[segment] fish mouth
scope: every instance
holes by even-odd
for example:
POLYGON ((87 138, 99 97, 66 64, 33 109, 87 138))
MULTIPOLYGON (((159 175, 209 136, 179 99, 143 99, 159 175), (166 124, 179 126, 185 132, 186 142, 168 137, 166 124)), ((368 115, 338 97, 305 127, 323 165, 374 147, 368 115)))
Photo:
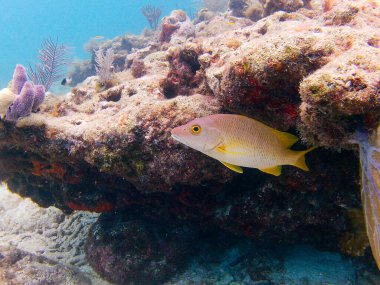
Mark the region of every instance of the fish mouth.
POLYGON ((175 140, 179 142, 184 144, 184 143, 183 139, 178 136, 174 134, 171 134, 171 137, 175 140))

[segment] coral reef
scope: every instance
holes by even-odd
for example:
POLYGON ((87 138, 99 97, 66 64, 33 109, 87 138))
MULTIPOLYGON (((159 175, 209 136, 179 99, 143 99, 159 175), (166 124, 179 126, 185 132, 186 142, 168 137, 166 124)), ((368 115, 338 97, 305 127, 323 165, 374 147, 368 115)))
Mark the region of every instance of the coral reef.
POLYGON ((302 8, 310 8, 310 0, 230 0, 228 4, 233 16, 240 17, 245 17, 250 19, 254 21, 257 21, 264 17, 268 16, 278 11, 290 12, 294 12, 302 8))
POLYGON ((91 284, 106 285, 105 281, 101 280, 88 264, 85 257, 84 248, 85 242, 89 228, 96 220, 99 214, 81 212, 77 212, 70 215, 66 215, 55 207, 42 208, 28 199, 24 199, 8 190, 5 186, 0 185, 0 213, 2 218, 0 222, 0 244, 2 259, 7 258, 6 262, 1 263, 0 268, 1 273, 0 283, 7 284, 11 281, 15 284, 26 284, 28 279, 41 280, 40 284, 64 284, 65 279, 69 285, 76 284, 91 284), (14 257, 14 263, 8 263, 10 257, 14 257), (48 283, 51 276, 56 282, 48 283), (7 280, 1 278, 11 278, 7 280))
POLYGON ((146 68, 143 60, 138 59, 134 59, 130 68, 131 68, 131 72, 134 77, 137 78, 141 77, 146 74, 146 68))
MULTIPOLYGON (((359 163, 356 149, 349 141, 356 129, 361 128, 368 132, 378 126, 380 119, 378 42, 380 23, 379 18, 380 8, 375 2, 361 0, 356 2, 338 1, 326 8, 322 3, 291 1, 261 1, 262 12, 250 12, 252 20, 263 17, 255 23, 244 16, 251 1, 230 1, 231 12, 205 19, 193 24, 183 11, 176 10, 162 20, 160 34, 143 37, 120 37, 98 44, 100 51, 111 47, 115 54, 114 65, 123 71, 114 73, 115 83, 111 88, 98 88, 96 77, 90 77, 67 94, 59 98, 47 96, 39 111, 14 122, 0 122, 0 176, 11 190, 44 206, 54 205, 67 213, 80 210, 104 213, 91 232, 87 247, 87 256, 97 272, 109 280, 121 284, 124 277, 137 282, 163 282, 183 266, 179 261, 186 260, 190 233, 183 229, 194 225, 197 230, 218 229, 235 235, 263 241, 294 243, 307 242, 326 249, 354 254, 356 250, 347 250, 341 246, 350 231, 356 231, 346 209, 360 208, 359 163), (268 176, 252 168, 240 177, 217 162, 170 139, 170 130, 195 118, 212 114, 230 112, 249 116, 279 130, 299 134, 303 143, 322 147, 309 155, 310 172, 303 172, 287 165, 279 177, 268 176), (138 275, 133 268, 143 268, 138 275)), ((374 264, 367 254, 365 262, 374 264)), ((304 149, 300 142, 294 149, 304 149)))
POLYGON ((175 225, 164 225, 141 218, 139 214, 131 211, 124 213, 102 215, 90 231, 86 249, 87 256, 90 264, 107 280, 115 284, 125 284, 126 280, 132 284, 161 284, 179 270, 186 263, 186 258, 191 251, 191 247, 192 241, 196 239, 197 233, 191 226, 175 225))
POLYGON ((165 97, 172 98, 178 95, 187 95, 199 93, 207 94, 204 89, 205 88, 201 84, 203 80, 204 76, 198 57, 203 52, 199 46, 190 44, 178 50, 176 49, 171 52, 169 60, 170 66, 170 70, 167 77, 162 81, 161 86, 165 97))
POLYGON ((0 269, 0 282, 4 284, 11 284, 20 285, 27 284, 32 280, 37 284, 68 285, 72 284, 85 285, 91 285, 91 281, 83 275, 68 267, 45 258, 41 257, 13 248, 1 247, 0 250, 1 254, 0 269))
POLYGON ((175 38, 180 38, 184 37, 187 38, 193 36, 195 32, 194 30, 195 28, 189 18, 184 11, 180 10, 173 10, 169 16, 163 18, 161 24, 161 30, 159 38, 161 42, 172 42, 179 41, 175 38))

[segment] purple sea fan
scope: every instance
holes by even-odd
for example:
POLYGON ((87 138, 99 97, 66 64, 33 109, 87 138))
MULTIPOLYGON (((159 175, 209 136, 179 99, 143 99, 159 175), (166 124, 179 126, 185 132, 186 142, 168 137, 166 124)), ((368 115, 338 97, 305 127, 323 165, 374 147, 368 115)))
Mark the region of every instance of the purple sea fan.
POLYGON ((60 80, 63 76, 64 67, 68 64, 68 47, 62 44, 59 44, 58 39, 54 41, 50 38, 43 43, 41 48, 39 51, 39 55, 40 63, 35 65, 33 69, 30 65, 28 71, 28 76, 31 81, 38 85, 44 85, 46 91, 48 91, 54 82, 60 80))
POLYGON ((45 98, 45 87, 42 85, 35 85, 35 94, 34 101, 32 109, 33 112, 35 112, 37 111, 39 106, 41 105, 45 98))
POLYGON ((11 105, 5 115, 4 120, 9 121, 17 121, 20 117, 25 117, 31 114, 32 109, 34 101, 35 93, 35 88, 32 82, 28 81, 23 85, 23 87, 20 93, 11 105))
POLYGON ((20 94, 22 88, 24 84, 27 80, 27 74, 26 70, 23 65, 19 64, 17 64, 13 74, 12 89, 13 93, 18 94, 20 94))

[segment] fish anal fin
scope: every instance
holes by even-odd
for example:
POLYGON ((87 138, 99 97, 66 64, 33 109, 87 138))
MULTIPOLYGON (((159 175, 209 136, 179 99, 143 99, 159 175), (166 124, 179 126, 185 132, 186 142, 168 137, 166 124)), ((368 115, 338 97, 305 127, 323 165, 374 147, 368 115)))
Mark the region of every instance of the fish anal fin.
POLYGON ((221 161, 222 164, 224 165, 228 168, 236 172, 241 174, 243 173, 243 169, 239 166, 231 164, 221 161))
POLYGON ((290 147, 298 141, 299 139, 298 137, 292 134, 275 130, 272 130, 272 131, 276 136, 284 145, 284 146, 288 148, 290 147))
POLYGON ((276 167, 266 168, 259 168, 259 170, 265 173, 270 174, 275 176, 279 176, 281 175, 282 167, 280 166, 274 166, 276 167))

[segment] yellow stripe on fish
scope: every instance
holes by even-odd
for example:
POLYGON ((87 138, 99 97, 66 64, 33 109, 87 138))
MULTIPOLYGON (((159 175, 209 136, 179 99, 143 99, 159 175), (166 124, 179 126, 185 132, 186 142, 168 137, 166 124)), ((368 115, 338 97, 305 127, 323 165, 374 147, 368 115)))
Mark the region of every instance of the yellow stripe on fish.
POLYGON ((256 120, 241 115, 225 114, 217 114, 195 119, 184 125, 174 128, 171 133, 174 139, 221 162, 227 167, 232 170, 239 173, 243 173, 242 167, 257 168, 264 172, 277 176, 281 175, 281 165, 293 165, 308 172, 309 169, 305 162, 305 154, 314 149, 314 147, 304 151, 296 151, 288 149, 299 139, 297 137, 288 133, 278 131, 256 120))

